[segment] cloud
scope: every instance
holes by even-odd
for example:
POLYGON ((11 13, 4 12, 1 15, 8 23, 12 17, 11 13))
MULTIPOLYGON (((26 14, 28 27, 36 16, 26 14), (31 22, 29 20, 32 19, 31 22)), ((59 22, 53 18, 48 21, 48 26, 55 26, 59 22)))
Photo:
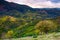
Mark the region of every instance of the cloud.
POLYGON ((60 7, 60 3, 54 3, 50 1, 44 1, 46 2, 41 2, 37 3, 33 4, 35 3, 31 4, 28 4, 32 7, 37 8, 59 8, 60 7))
POLYGON ((60 8, 60 1, 58 0, 17 0, 19 1, 15 0, 8 0, 6 1, 14 2, 19 4, 23 4, 28 5, 34 8, 60 8))

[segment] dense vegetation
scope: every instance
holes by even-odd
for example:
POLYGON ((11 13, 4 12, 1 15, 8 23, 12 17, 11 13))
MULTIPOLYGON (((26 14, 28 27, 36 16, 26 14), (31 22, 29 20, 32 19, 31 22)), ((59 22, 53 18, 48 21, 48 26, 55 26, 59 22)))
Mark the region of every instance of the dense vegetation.
POLYGON ((45 34, 49 33, 58 32, 60 31, 59 28, 60 30, 59 26, 60 28, 60 23, 59 23, 60 21, 59 17, 57 17, 53 19, 49 18, 50 19, 46 18, 48 19, 42 19, 42 17, 40 17, 44 15, 39 16, 38 18, 37 15, 36 17, 37 13, 27 12, 26 14, 22 14, 16 11, 14 11, 16 12, 11 14, 15 14, 13 16, 7 15, 2 15, 0 18, 0 37, 3 38, 17 38, 21 37, 32 36, 37 37, 38 35, 45 34), (17 17, 18 16, 20 17, 17 17))

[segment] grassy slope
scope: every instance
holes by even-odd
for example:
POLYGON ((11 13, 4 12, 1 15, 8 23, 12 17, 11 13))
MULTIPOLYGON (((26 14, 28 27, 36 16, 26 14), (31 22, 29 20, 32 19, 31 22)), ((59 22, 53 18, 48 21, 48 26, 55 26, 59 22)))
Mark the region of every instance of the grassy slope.
POLYGON ((49 34, 39 35, 37 38, 29 37, 18 38, 6 39, 2 39, 5 40, 60 40, 60 33, 53 33, 49 34))

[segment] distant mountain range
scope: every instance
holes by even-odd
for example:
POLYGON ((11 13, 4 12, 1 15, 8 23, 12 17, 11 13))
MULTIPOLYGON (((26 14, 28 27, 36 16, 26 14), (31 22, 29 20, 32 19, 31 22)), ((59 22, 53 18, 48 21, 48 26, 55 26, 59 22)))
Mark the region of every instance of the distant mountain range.
MULTIPOLYGON (((2 12, 7 12, 14 10, 21 12, 23 14, 24 12, 24 14, 29 11, 31 12, 35 12, 36 14, 36 12, 41 14, 45 14, 45 13, 49 15, 47 16, 43 16, 45 17, 49 17, 54 18, 58 16, 60 16, 60 8, 32 8, 26 5, 22 5, 10 2, 5 1, 3 0, 4 1, 1 0, 0 3, 0 14, 1 16, 2 12)), ((2 14, 4 15, 5 13, 2 14)))

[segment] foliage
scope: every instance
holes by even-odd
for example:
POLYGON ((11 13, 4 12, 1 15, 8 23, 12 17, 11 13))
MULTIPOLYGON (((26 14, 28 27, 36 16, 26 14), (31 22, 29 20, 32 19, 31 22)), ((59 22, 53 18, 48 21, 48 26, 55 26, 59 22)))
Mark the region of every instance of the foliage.
POLYGON ((38 21, 40 22, 35 25, 37 30, 38 28, 40 31, 41 32, 47 33, 53 31, 55 31, 57 28, 57 26, 53 21, 49 20, 45 20, 41 21, 38 21))
POLYGON ((8 12, 5 12, 5 15, 4 13, 3 11, 4 16, 3 14, 3 16, 0 16, 0 37, 3 38, 16 38, 29 36, 33 36, 34 38, 38 36, 39 34, 40 36, 40 32, 42 34, 51 32, 55 32, 59 30, 58 29, 60 30, 59 26, 60 27, 59 21, 60 19, 59 18, 53 19, 49 19, 51 18, 44 19, 45 15, 46 17, 47 15, 48 14, 43 12, 43 14, 41 13, 42 14, 35 12, 31 12, 29 11, 24 14, 20 13, 21 12, 14 10, 12 10, 8 12), (4 36, 3 37, 3 35, 4 35, 4 36))

